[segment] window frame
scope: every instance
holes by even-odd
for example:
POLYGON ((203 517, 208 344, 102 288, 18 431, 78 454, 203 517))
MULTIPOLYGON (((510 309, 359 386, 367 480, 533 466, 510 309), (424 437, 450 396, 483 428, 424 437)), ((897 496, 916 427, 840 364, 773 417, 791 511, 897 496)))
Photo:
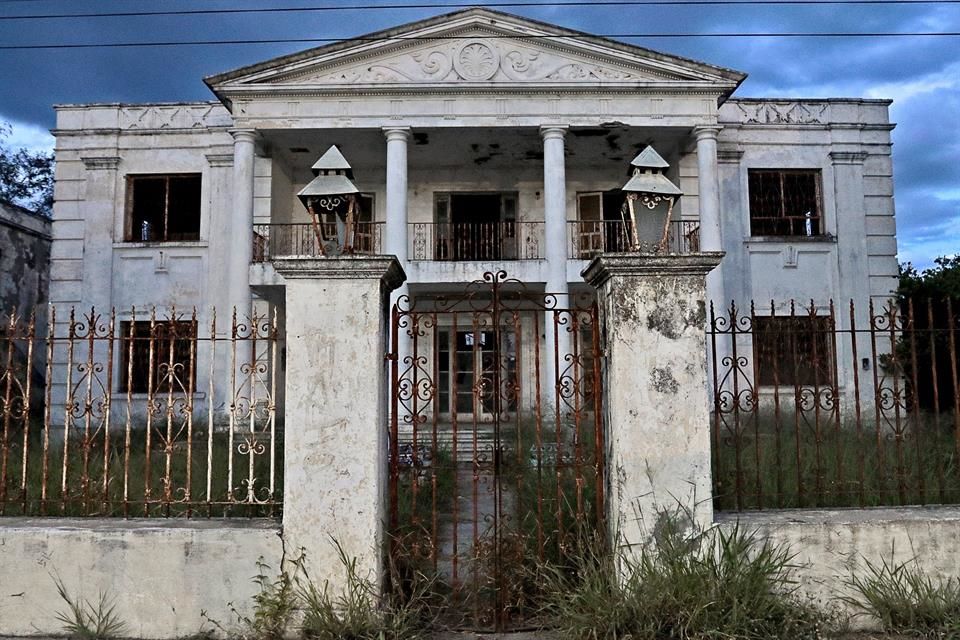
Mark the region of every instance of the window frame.
POLYGON ((126 191, 125 196, 123 237, 125 243, 144 244, 153 244, 188 243, 202 241, 203 202, 203 187, 204 183, 203 172, 199 171, 189 171, 185 172, 155 173, 130 173, 125 176, 126 191), (162 237, 154 238, 145 240, 139 236, 134 220, 135 194, 135 182, 142 180, 156 180, 164 179, 164 196, 162 237), (194 237, 170 239, 170 193, 171 179, 195 178, 198 182, 198 200, 196 204, 196 229, 189 234, 194 237))
POLYGON ((830 314, 798 315, 765 315, 753 314, 752 319, 752 352, 756 387, 769 389, 782 387, 795 388, 809 387, 818 388, 836 388, 839 373, 838 369, 835 320, 830 314), (810 345, 810 349, 799 348, 797 343, 806 340, 810 345), (771 347, 764 337, 777 339, 777 343, 771 347), (779 323, 779 327, 765 326, 779 323))
POLYGON ((121 320, 120 325, 121 335, 117 393, 130 393, 136 395, 152 395, 172 393, 176 396, 196 393, 198 385, 197 376, 198 368, 199 322, 189 319, 139 320, 121 320), (159 365, 171 362, 169 349, 171 338, 166 328, 173 325, 178 327, 173 336, 174 365, 183 364, 185 371, 180 380, 182 387, 161 386, 162 379, 159 374, 159 365), (149 353, 151 342, 154 346, 154 389, 150 389, 149 353), (134 325, 133 337, 131 337, 131 325, 134 325), (130 380, 131 370, 134 375, 130 380))
POLYGON ((823 170, 819 167, 796 167, 788 168, 766 167, 749 167, 747 171, 746 187, 749 234, 751 238, 772 238, 822 240, 832 239, 825 226, 825 207, 823 187, 823 170), (787 215, 787 200, 784 196, 785 191, 784 178, 791 175, 796 176, 813 176, 813 197, 816 207, 815 215, 807 216, 787 215), (754 214, 753 200, 754 192, 751 186, 753 176, 759 174, 776 174, 779 182, 779 216, 759 216, 754 214), (784 224, 789 226, 791 233, 777 233, 767 229, 758 230, 757 226, 764 225, 771 227, 778 224, 784 224), (803 227, 813 222, 811 232, 792 233, 797 222, 803 227))

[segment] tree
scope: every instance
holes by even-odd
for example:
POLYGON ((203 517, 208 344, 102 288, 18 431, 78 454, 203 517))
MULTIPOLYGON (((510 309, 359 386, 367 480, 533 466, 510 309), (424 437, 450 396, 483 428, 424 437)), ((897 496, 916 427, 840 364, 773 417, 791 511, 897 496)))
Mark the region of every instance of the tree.
POLYGON ((909 387, 920 407, 930 409, 937 405, 940 410, 956 409, 960 399, 958 379, 960 368, 960 255, 936 258, 934 267, 919 272, 909 263, 901 265, 897 295, 905 332, 900 339, 901 366, 909 387), (916 364, 916 389, 912 389, 913 365, 916 364))
POLYGON ((0 200, 5 200, 32 210, 47 216, 51 215, 53 202, 54 164, 54 153, 37 152, 33 153, 24 148, 12 149, 5 143, 11 131, 10 124, 0 122, 0 200))

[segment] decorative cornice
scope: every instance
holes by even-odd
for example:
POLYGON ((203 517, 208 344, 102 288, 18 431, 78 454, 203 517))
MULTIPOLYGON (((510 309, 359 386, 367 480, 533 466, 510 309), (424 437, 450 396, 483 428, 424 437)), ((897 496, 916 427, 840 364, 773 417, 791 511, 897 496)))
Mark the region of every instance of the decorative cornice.
POLYGON ((834 165, 862 165, 868 156, 867 152, 844 152, 834 151, 829 153, 831 160, 834 165))
POLYGON ((119 166, 121 159, 120 157, 112 156, 105 156, 101 157, 80 157, 87 170, 116 170, 119 166))
POLYGON ((584 280, 597 289, 613 277, 690 276, 705 276, 720 264, 725 252, 704 252, 690 255, 657 255, 634 253, 607 253, 595 257, 581 273, 584 280))
POLYGON ((233 166, 234 160, 233 154, 206 154, 205 156, 210 167, 228 167, 233 166))
POLYGON ((745 152, 741 149, 726 149, 720 148, 717 152, 717 157, 718 163, 733 164, 739 164, 745 152))
POLYGON ((341 256, 337 257, 303 259, 299 258, 277 258, 273 260, 274 269, 285 278, 290 279, 379 280, 387 291, 392 291, 401 286, 406 279, 406 275, 398 260, 393 256, 341 256))

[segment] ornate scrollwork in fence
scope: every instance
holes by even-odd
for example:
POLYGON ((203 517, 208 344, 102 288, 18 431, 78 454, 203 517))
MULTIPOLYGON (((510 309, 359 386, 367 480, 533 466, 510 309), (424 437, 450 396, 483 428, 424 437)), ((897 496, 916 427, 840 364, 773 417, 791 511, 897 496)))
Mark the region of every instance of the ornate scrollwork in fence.
POLYGON ((0 392, 4 437, 0 444, 0 513, 85 516, 277 515, 281 506, 276 394, 279 337, 275 318, 255 317, 248 324, 235 318, 228 329, 219 329, 213 309, 202 316, 196 311, 119 310, 79 312, 73 308, 64 315, 50 308, 46 334, 37 336, 35 316, 25 323, 19 315, 10 315, 0 349, 8 358, 0 364, 0 392))

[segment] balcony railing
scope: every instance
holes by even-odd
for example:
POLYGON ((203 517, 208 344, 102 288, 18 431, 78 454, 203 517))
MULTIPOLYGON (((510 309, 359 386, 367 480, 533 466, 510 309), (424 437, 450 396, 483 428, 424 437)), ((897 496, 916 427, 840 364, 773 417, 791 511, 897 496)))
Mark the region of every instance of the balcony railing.
MULTIPOLYGON (((628 228, 621 220, 590 221, 580 220, 568 222, 570 257, 578 259, 589 259, 603 252, 626 252, 631 250, 631 243, 628 228)), ((663 253, 682 254, 698 253, 700 249, 699 228, 699 221, 671 221, 668 230, 667 242, 663 249, 663 253)), ((662 239, 662 224, 657 224, 648 229, 642 228, 639 234, 640 252, 656 252, 662 239)))
MULTIPOLYGON (((254 225, 253 263, 267 262, 274 258, 284 256, 308 256, 313 257, 323 255, 314 227, 311 223, 297 223, 293 224, 264 224, 254 225)), ((360 222, 355 224, 352 253, 364 255, 375 255, 382 252, 382 222, 360 222)), ((322 229, 324 238, 336 238, 336 224, 323 224, 322 229)))
POLYGON ((543 222, 507 221, 501 222, 451 223, 411 223, 409 231, 411 245, 410 258, 416 260, 454 261, 489 260, 530 260, 543 258, 543 222))

